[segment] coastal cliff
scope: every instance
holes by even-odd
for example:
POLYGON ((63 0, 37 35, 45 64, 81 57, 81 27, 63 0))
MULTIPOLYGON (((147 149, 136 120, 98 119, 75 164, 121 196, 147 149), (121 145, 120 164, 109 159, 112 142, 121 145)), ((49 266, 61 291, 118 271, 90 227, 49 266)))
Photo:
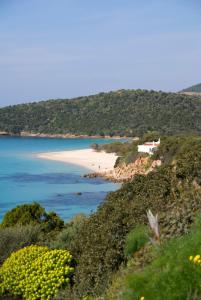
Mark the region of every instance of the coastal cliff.
POLYGON ((161 160, 156 160, 152 161, 149 157, 139 157, 132 163, 128 164, 124 163, 119 166, 113 168, 115 169, 109 171, 103 172, 99 172, 91 173, 84 176, 91 178, 98 177, 102 177, 106 179, 106 180, 110 180, 116 182, 125 182, 129 181, 136 175, 146 175, 157 167, 161 166, 161 160))

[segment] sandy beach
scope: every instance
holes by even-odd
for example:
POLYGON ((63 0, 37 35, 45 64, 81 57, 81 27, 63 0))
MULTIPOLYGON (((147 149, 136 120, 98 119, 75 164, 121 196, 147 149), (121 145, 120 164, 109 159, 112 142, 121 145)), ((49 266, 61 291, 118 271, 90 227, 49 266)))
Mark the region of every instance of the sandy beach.
POLYGON ((104 172, 113 170, 114 166, 115 163, 118 156, 117 155, 113 153, 97 152, 92 149, 84 149, 80 150, 64 151, 57 152, 53 152, 41 153, 37 155, 38 158, 52 160, 59 161, 67 163, 69 163, 81 166, 94 172, 104 172))

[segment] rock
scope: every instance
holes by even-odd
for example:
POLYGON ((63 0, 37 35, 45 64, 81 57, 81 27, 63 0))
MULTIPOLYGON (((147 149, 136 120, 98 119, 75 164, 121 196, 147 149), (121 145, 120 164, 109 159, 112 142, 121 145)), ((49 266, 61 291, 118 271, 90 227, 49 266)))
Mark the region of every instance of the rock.
POLYGON ((104 179, 118 183, 126 182, 131 180, 135 175, 146 175, 157 167, 158 167, 162 164, 160 160, 150 161, 150 157, 139 157, 139 158, 134 161, 134 162, 127 165, 125 163, 120 166, 118 166, 111 171, 100 172, 92 173, 84 175, 84 177, 90 178, 103 177, 104 179))

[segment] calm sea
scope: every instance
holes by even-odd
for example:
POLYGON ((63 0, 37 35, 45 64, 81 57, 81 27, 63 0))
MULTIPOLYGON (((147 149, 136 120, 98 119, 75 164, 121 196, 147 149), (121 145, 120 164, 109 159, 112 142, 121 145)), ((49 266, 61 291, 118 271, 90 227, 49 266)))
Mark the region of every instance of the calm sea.
POLYGON ((83 178, 83 175, 89 171, 75 165, 39 159, 35 157, 38 152, 58 151, 88 148, 92 143, 102 144, 111 142, 111 140, 95 139, 61 139, 39 138, 0 137, 0 221, 5 213, 5 212, 19 204, 30 203, 34 201, 38 202, 49 211, 52 210, 56 212, 66 221, 70 219, 75 215, 79 213, 83 213, 88 214, 94 211, 103 200, 108 192, 116 190, 119 185, 105 181, 101 179, 91 179, 83 178), (78 191, 82 195, 77 195, 78 191))

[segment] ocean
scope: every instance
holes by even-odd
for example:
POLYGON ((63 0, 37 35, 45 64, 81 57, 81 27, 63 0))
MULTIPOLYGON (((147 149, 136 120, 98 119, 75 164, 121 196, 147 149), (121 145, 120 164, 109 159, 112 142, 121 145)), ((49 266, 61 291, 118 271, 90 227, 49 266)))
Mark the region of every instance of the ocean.
POLYGON ((90 171, 76 165, 40 159, 36 157, 39 152, 59 151, 89 148, 91 144, 95 143, 102 144, 111 142, 111 140, 103 139, 64 139, 40 138, 18 137, 0 137, 0 222, 5 213, 12 208, 18 205, 26 203, 37 202, 41 204, 48 211, 55 211, 65 221, 69 220, 79 213, 89 214, 95 211, 97 207, 104 199, 109 191, 113 191, 119 188, 119 184, 112 183, 99 178, 89 179, 82 176, 90 171), (81 195, 76 194, 81 192, 81 195))

